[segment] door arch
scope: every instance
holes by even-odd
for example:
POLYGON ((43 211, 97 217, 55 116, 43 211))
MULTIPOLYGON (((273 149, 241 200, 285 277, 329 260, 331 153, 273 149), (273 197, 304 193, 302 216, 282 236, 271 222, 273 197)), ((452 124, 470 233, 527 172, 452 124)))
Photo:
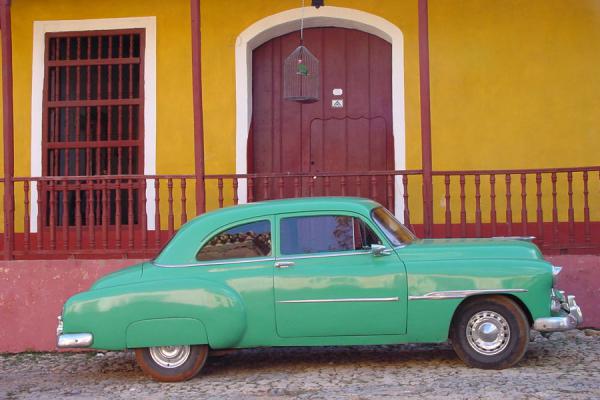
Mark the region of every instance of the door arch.
MULTIPOLYGON (((328 6, 319 9, 308 7, 304 9, 305 27, 341 27, 359 30, 380 37, 391 44, 392 94, 392 134, 394 138, 394 165, 397 170, 405 169, 405 115, 404 76, 404 56, 403 35, 399 28, 385 19, 370 13, 348 8, 328 6)), ((247 174, 248 158, 248 140, 252 111, 252 54, 254 49, 271 39, 297 30, 302 10, 298 8, 289 10, 266 17, 256 22, 240 33, 236 41, 235 58, 236 90, 236 174, 247 174)), ((403 209, 400 178, 395 179, 395 212, 401 217, 403 209)), ((247 202, 247 183, 241 179, 239 187, 239 202, 247 202)))

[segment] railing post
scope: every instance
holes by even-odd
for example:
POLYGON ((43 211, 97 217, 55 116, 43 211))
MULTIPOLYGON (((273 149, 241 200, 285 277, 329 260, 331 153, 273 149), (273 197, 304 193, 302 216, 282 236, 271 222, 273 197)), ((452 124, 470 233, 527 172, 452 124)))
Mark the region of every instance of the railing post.
POLYGON ((591 242, 591 234, 590 217, 589 200, 588 177, 588 170, 583 171, 582 180, 583 178, 583 184, 584 206, 584 239, 586 243, 591 242))
POLYGON ((413 230, 411 225, 410 218, 409 199, 408 178, 407 174, 403 174, 402 177, 403 196, 404 202, 404 223, 409 229, 413 230))
POLYGON ((461 237, 465 238, 467 235, 466 207, 466 199, 465 186, 466 180, 464 174, 460 174, 459 178, 460 190, 460 215, 461 233, 461 237))
POLYGON ((14 138, 13 121, 13 85, 12 62, 11 16, 10 11, 10 0, 1 0, 0 5, 0 21, 2 52, 2 85, 3 113, 4 175, 4 196, 3 200, 4 216, 4 257, 7 261, 13 258, 14 248, 14 148, 13 142, 14 138))
POLYGON ((480 175, 475 173, 475 200, 476 204, 475 213, 475 237, 482 237, 481 228, 482 221, 481 204, 480 181, 480 175))
POLYGON ((433 193, 432 170, 431 129, 430 100, 429 50, 428 23, 428 0, 418 0, 419 55, 420 96, 421 116, 422 162, 423 178, 423 211, 424 237, 431 237, 433 228, 433 193))
POLYGON ((446 237, 452 237, 452 226, 451 201, 451 195, 450 188, 451 178, 449 174, 444 174, 445 194, 445 231, 446 237))

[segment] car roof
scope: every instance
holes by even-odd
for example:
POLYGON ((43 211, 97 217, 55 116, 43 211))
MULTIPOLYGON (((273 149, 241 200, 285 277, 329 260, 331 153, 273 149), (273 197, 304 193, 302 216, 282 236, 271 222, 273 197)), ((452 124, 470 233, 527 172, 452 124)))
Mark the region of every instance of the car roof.
POLYGON ((294 198, 263 201, 228 207, 208 212, 197 218, 199 221, 214 218, 233 220, 250 218, 263 215, 268 215, 295 212, 325 211, 329 210, 334 211, 351 211, 359 213, 369 212, 372 208, 380 206, 380 204, 370 199, 355 197, 308 197, 304 198, 294 198))
POLYGON ((369 199, 354 197, 314 197, 310 198, 299 198, 263 201, 228 207, 208 212, 197 217, 182 226, 174 238, 165 247, 154 261, 158 263, 184 263, 195 262, 196 247, 200 244, 200 240, 221 227, 240 221, 263 216, 294 212, 333 211, 341 211, 352 212, 362 215, 367 216, 373 208, 381 206, 376 202, 369 199))

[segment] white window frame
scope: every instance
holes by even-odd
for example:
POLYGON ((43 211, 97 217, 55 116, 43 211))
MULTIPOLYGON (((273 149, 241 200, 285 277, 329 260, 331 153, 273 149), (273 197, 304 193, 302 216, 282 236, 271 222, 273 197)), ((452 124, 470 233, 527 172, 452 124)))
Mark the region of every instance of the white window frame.
MULTIPOLYGON (((130 29, 145 29, 144 75, 144 175, 156 175, 156 16, 144 17, 97 19, 34 21, 33 28, 32 84, 31 105, 31 148, 30 152, 31 160, 31 177, 42 177, 42 139, 43 97, 45 66, 45 33, 105 30, 130 29)), ((148 182, 146 192, 147 229, 154 230, 154 212, 155 196, 153 188, 148 182)), ((30 208, 31 232, 37 232, 37 191, 34 185, 30 191, 31 195, 30 208)))

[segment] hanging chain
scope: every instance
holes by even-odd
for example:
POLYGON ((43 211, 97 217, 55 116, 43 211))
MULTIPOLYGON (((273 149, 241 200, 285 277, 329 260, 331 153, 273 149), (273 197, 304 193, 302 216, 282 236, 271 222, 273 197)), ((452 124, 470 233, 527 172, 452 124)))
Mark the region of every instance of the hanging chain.
POLYGON ((300 39, 300 44, 303 45, 303 37, 304 19, 304 12, 305 4, 304 0, 302 0, 301 11, 301 20, 300 39))

